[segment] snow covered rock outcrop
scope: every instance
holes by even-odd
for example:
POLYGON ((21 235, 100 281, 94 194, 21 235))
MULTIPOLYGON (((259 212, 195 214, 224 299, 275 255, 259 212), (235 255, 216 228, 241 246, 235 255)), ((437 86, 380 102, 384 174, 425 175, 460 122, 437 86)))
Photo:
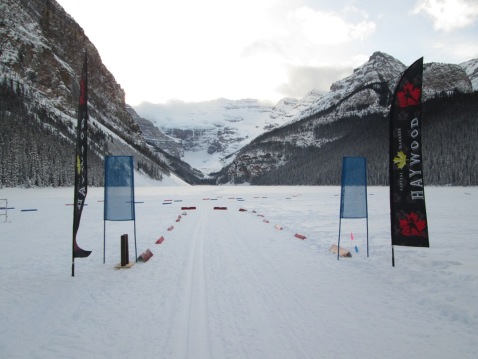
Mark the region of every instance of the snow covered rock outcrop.
POLYGON ((183 150, 181 145, 179 141, 163 133, 155 126, 149 121, 139 116, 134 110, 131 106, 127 105, 126 107, 129 113, 132 115, 133 119, 139 126, 146 142, 156 150, 161 150, 166 152, 175 157, 180 158, 183 154, 183 150))
MULTIPOLYGON (((386 140, 386 117, 389 112, 391 99, 397 82, 406 66, 391 56, 380 52, 375 52, 366 63, 354 70, 353 74, 331 85, 330 92, 312 101, 291 116, 282 115, 290 120, 282 126, 261 135, 237 153, 231 164, 216 174, 219 183, 292 184, 315 184, 314 173, 317 173, 317 183, 337 183, 340 177, 337 169, 338 165, 330 167, 328 163, 316 163, 319 156, 325 160, 334 156, 339 152, 349 155, 360 153, 366 154, 374 159, 371 163, 380 174, 376 179, 377 183, 384 183, 386 179, 381 162, 386 163, 386 159, 371 155, 384 145, 385 141, 377 137, 378 131, 386 140), (330 173, 328 179, 323 175, 323 171, 330 173), (334 151, 330 156, 323 155, 328 151, 334 151)), ((475 63, 471 62, 465 66, 431 63, 424 65, 423 100, 429 100, 436 96, 473 93, 473 89, 470 77, 477 73, 472 69, 475 63)), ((295 109, 299 102, 294 102, 295 109)), ((381 151, 386 154, 386 148, 381 151)))
MULTIPOLYGON (((179 142, 182 148, 181 152, 182 160, 207 174, 213 171, 217 171, 230 162, 229 158, 258 135, 281 125, 289 118, 281 116, 286 112, 279 109, 273 110, 271 106, 254 99, 232 100, 222 98, 216 100, 197 103, 174 102, 166 104, 158 104, 142 103, 134 108, 140 116, 150 121, 163 133, 179 142), (271 113, 277 113, 277 116, 270 116, 271 113)), ((283 105, 289 111, 291 105, 283 105)))
POLYGON ((461 64, 460 65, 465 71, 469 78, 472 84, 473 90, 474 91, 478 91, 478 59, 474 59, 469 61, 468 61, 461 64))
POLYGON ((474 92, 470 78, 462 67, 458 65, 435 63, 424 64, 423 79, 423 100, 427 100, 438 94, 454 92, 455 91, 462 93, 467 93, 474 92))

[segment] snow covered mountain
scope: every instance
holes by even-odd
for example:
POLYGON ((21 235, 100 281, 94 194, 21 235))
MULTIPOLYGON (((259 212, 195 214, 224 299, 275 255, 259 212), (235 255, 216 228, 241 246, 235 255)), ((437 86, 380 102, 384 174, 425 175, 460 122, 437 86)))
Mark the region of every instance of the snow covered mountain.
POLYGON ((146 142, 140 128, 126 108, 124 91, 101 61, 100 55, 83 30, 69 14, 54 0, 1 0, 0 5, 0 85, 2 93, 0 104, 0 151, 2 159, 0 163, 0 186, 33 185, 71 185, 73 180, 73 161, 76 132, 76 117, 79 94, 79 81, 85 49, 88 53, 88 100, 90 120, 89 130, 89 180, 94 184, 102 184, 103 170, 102 158, 106 155, 134 155, 138 168, 157 179, 170 175, 170 169, 150 148, 146 142))
MULTIPOLYGON (((324 96, 319 92, 313 89, 302 99, 285 98, 281 100, 274 106, 259 101, 255 99, 231 100, 223 98, 207 102, 193 103, 187 103, 179 101, 161 104, 142 103, 134 108, 140 116, 154 124, 160 131, 181 144, 181 158, 193 167, 199 169, 205 174, 218 171, 231 162, 234 154, 261 134, 283 125, 304 115, 309 108, 324 96)), ((177 149, 168 150, 170 145, 166 144, 165 150, 172 154, 177 153, 177 149)))
POLYGON ((247 99, 235 101, 222 98, 212 101, 197 103, 172 102, 165 105, 144 103, 134 107, 140 116, 150 121, 165 134, 181 143, 182 159, 194 167, 206 173, 219 170, 228 162, 228 158, 243 147, 260 134, 284 124, 287 115, 297 103, 284 101, 276 108, 252 99, 247 99))
MULTIPOLYGON (((370 183, 382 185, 387 183, 386 157, 387 149, 386 145, 388 122, 386 121, 394 88, 405 66, 389 55, 375 52, 367 63, 356 69, 352 75, 333 84, 330 92, 307 108, 291 116, 291 122, 259 136, 238 152, 232 162, 216 175, 219 183, 288 184, 340 184, 341 161, 343 156, 365 156, 368 160, 370 183)), ((477 143, 468 133, 473 133, 478 126, 476 118, 476 95, 473 90, 470 78, 462 67, 457 65, 429 63, 424 66, 424 95, 426 118, 423 126, 430 126, 430 140, 431 164, 436 166, 436 171, 446 172, 442 168, 446 167, 449 172, 441 177, 432 177, 435 173, 430 174, 430 183, 441 184, 472 184, 477 182, 477 170, 466 165, 470 159, 465 155, 453 162, 450 154, 462 147, 461 153, 476 152, 477 143), (456 138, 462 138, 462 142, 451 145, 448 138, 451 132, 456 138), (465 174, 458 179, 453 174, 453 170, 465 174)))
MULTIPOLYGON (((406 68, 404 64, 391 56, 382 52, 375 52, 366 63, 359 67, 349 76, 332 84, 329 92, 324 94, 312 89, 303 99, 284 98, 274 106, 269 106, 252 99, 236 101, 224 99, 199 103, 172 102, 167 104, 157 104, 143 103, 135 108, 139 115, 149 120, 162 131, 180 142, 182 147, 184 161, 206 174, 211 174, 222 169, 219 181, 235 181, 254 177, 256 173, 264 173, 265 169, 280 167, 286 163, 286 155, 272 155, 270 151, 263 152, 256 147, 258 143, 280 143, 302 148, 313 146, 318 149, 325 144, 336 140, 336 133, 330 138, 318 135, 314 129, 320 124, 331 123, 343 118, 354 117, 361 117, 373 114, 384 116, 388 113, 390 100, 399 77, 406 68), (308 123, 302 127, 297 123, 308 123), (224 178, 224 171, 229 173, 224 178), (312 121, 306 120, 313 117, 312 121)), ((462 65, 427 63, 424 68, 424 101, 428 100, 439 94, 445 94, 454 92, 469 93, 473 91, 473 78, 477 78, 478 62, 473 60, 462 65)))
MULTIPOLYGON (((101 57, 80 26, 53 0, 3 0, 0 5, 3 16, 0 20, 0 88, 2 94, 0 105, 0 151, 0 185, 70 185, 73 179, 71 159, 74 150, 78 87, 84 49, 88 50, 89 70, 90 155, 89 159, 90 179, 94 184, 102 184, 102 160, 105 155, 133 155, 140 170, 157 179, 174 171, 192 183, 204 183, 203 175, 208 175, 206 181, 264 183, 284 183, 284 169, 293 174, 298 159, 303 160, 313 155, 326 161, 324 151, 334 145, 334 156, 349 136, 369 130, 369 135, 383 124, 377 119, 386 116, 395 83, 406 66, 386 53, 376 52, 349 76, 333 84, 327 94, 312 90, 302 99, 284 98, 274 106, 251 99, 237 101, 222 99, 201 103, 172 102, 165 105, 142 104, 132 109, 125 104, 124 91, 101 61, 101 57), (265 179, 274 175, 278 180, 265 179)), ((468 94, 477 89, 478 73, 478 60, 472 60, 459 65, 427 63, 424 70, 424 99, 431 100, 436 96, 452 96, 456 94, 468 94)), ((302 179, 287 180, 286 183, 302 183, 318 166, 305 166, 300 168, 302 179)), ((377 178, 377 183, 384 183, 381 173, 377 178)), ((380 166, 380 161, 371 162, 372 166, 380 166)), ((376 142, 365 140, 367 146, 376 142)), ((440 106, 448 101, 442 100, 436 107, 440 106)), ((469 130, 464 137, 475 132, 469 130)))

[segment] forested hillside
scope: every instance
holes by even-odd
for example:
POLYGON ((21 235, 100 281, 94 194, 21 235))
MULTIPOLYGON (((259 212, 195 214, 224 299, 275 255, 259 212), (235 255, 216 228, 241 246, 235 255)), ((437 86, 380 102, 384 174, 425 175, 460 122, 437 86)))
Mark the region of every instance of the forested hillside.
POLYGON ((64 10, 55 0, 9 0, 0 2, 0 186, 73 186, 77 114, 79 94, 79 82, 85 51, 88 59, 88 110, 90 119, 88 133, 88 171, 90 185, 103 185, 103 156, 108 155, 125 155, 134 156, 137 169, 155 179, 170 174, 170 168, 146 143, 140 129, 126 109, 125 92, 102 62, 100 55, 83 30, 64 10))
MULTIPOLYGON (((72 122, 59 120, 59 118, 39 107, 27 105, 23 100, 30 95, 18 84, 8 81, 0 82, 0 186, 57 186, 70 185, 74 183, 74 142, 72 133, 74 126, 72 122)), ((96 151, 89 151, 89 182, 93 185, 101 185, 103 181, 102 174, 102 161, 96 152, 103 152, 106 145, 106 140, 103 135, 90 130, 90 134, 94 139, 96 151)))
MULTIPOLYGON (((76 135, 76 119, 67 116, 59 111, 52 111, 51 107, 45 106, 40 98, 36 98, 34 93, 20 83, 4 77, 0 80, 0 187, 27 186, 69 186, 74 184, 74 159, 76 135)), ((88 181, 91 186, 102 186, 104 178, 103 156, 111 153, 110 147, 120 150, 119 143, 93 122, 89 124, 88 135, 88 181)), ((137 150, 142 153, 143 157, 136 160, 136 168, 154 178, 161 178, 161 174, 157 168, 159 161, 147 148, 138 146, 137 150)), ((163 164, 163 173, 168 170, 163 164)))
MULTIPOLYGON (((246 172, 243 177, 237 179, 236 184, 246 180, 255 185, 336 185, 340 184, 342 168, 342 157, 347 156, 361 156, 367 158, 368 181, 369 185, 388 185, 388 116, 376 113, 363 116, 349 116, 340 118, 333 122, 321 123, 310 129, 317 138, 328 139, 321 147, 312 146, 306 147, 297 146, 285 141, 263 141, 259 138, 250 145, 258 153, 262 153, 261 163, 265 163, 269 158, 271 165, 268 170, 250 177, 246 172), (278 154, 280 166, 271 154, 278 154)), ((468 94, 443 94, 424 103, 422 124, 424 173, 426 185, 478 185, 477 146, 476 140, 478 132, 478 92, 468 94)), ((284 138, 295 131, 294 127, 303 126, 308 122, 313 123, 314 118, 309 118, 292 125, 274 131, 274 138, 284 138)), ((217 176, 224 176, 226 169, 217 176)))

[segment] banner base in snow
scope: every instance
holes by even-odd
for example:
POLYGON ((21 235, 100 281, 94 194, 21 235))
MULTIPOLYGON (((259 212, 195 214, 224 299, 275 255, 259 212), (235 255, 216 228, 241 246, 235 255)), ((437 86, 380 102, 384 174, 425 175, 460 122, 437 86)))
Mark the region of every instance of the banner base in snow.
POLYGON ((128 269, 132 267, 135 263, 136 262, 131 262, 127 264, 123 266, 122 267, 121 263, 119 263, 113 268, 118 269, 128 269))
POLYGON ((342 248, 339 249, 337 245, 332 245, 329 250, 331 252, 335 254, 337 254, 337 252, 340 257, 352 258, 352 254, 349 251, 342 248))

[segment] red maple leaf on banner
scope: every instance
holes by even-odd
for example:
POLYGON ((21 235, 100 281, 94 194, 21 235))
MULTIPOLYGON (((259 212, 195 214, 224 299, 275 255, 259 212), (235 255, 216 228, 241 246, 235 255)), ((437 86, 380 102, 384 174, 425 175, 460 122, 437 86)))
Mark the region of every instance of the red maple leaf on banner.
POLYGON ((412 83, 408 82, 404 85, 404 86, 402 91, 401 91, 397 93, 397 97, 399 104, 400 107, 415 106, 419 104, 420 94, 421 94, 421 90, 419 87, 415 87, 412 83))
POLYGON ((412 212, 408 214, 407 213, 406 217, 399 220, 401 230, 401 234, 405 236, 419 236, 426 237, 426 233, 423 232, 427 225, 426 221, 419 218, 418 214, 412 212))

